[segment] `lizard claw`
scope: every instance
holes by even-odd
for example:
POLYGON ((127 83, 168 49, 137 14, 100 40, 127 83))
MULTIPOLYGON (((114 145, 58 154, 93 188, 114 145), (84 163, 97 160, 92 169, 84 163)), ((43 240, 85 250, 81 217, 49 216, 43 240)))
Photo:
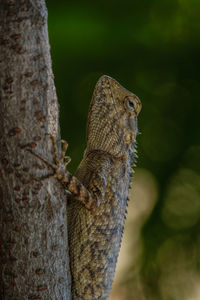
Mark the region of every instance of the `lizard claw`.
POLYGON ((71 159, 69 156, 64 156, 64 163, 65 167, 70 163, 71 159))

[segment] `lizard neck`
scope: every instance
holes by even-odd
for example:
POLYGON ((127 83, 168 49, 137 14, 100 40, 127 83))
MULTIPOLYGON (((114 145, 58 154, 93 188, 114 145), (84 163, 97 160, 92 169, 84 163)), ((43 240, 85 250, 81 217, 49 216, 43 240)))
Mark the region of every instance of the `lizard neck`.
POLYGON ((116 160, 125 161, 127 158, 127 154, 119 155, 121 156, 117 155, 114 155, 106 151, 97 149, 89 150, 86 149, 84 156, 86 158, 90 157, 94 155, 98 155, 98 156, 100 155, 101 157, 101 155, 110 159, 113 161, 116 160))

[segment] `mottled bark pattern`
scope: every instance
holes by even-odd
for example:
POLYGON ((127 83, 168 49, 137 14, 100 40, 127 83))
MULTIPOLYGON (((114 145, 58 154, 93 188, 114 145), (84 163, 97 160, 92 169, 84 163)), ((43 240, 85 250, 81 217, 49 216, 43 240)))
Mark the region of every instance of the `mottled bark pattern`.
POLYGON ((83 159, 75 175, 79 181, 77 185, 79 191, 81 191, 79 180, 90 194, 79 201, 74 200, 73 195, 68 204, 68 221, 70 258, 70 262, 72 275, 72 289, 73 299, 102 300, 108 300, 113 279, 121 241, 125 220, 131 169, 131 165, 136 155, 134 147, 137 133, 137 116, 141 109, 141 104, 138 98, 133 94, 125 89, 113 79, 107 76, 102 76, 97 83, 93 96, 89 112, 87 128, 87 147, 85 151, 83 159), (88 200, 94 204, 88 210, 88 200))
POLYGON ((64 192, 58 182, 53 179, 46 181, 36 180, 42 175, 46 174, 47 170, 41 162, 24 149, 28 147, 33 149, 37 147, 38 152, 45 155, 50 161, 52 157, 51 152, 52 145, 46 133, 59 135, 58 120, 58 107, 51 66, 47 27, 47 13, 44 0, 0 0, 0 267, 1 299, 71 299, 70 292, 70 280, 67 241, 66 203, 64 192))

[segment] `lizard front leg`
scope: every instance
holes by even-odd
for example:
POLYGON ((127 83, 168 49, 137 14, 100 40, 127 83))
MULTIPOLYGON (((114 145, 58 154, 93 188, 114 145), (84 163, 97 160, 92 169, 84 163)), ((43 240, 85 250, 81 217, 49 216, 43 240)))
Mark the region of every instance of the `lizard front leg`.
POLYGON ((51 177, 57 178, 66 189, 72 194, 72 198, 77 200, 81 202, 88 210, 95 211, 100 204, 101 200, 103 197, 103 192, 100 196, 102 190, 104 192, 105 188, 104 183, 102 183, 96 179, 96 188, 90 191, 74 176, 69 173, 66 169, 67 164, 71 161, 70 157, 66 156, 65 155, 68 145, 66 141, 62 140, 61 141, 63 145, 61 155, 59 159, 56 143, 56 136, 50 136, 53 144, 55 164, 48 161, 43 157, 31 149, 25 149, 38 158, 45 163, 45 164, 53 169, 54 173, 46 176, 41 180, 47 179, 51 177))

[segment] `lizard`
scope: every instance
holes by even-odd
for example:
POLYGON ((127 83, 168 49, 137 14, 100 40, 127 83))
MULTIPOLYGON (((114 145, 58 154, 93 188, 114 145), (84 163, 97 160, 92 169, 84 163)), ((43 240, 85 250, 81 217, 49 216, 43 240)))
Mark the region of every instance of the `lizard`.
POLYGON ((136 150, 136 137, 138 132, 137 125, 137 117, 141 109, 141 103, 138 97, 123 87, 116 80, 106 75, 102 75, 98 81, 94 90, 88 114, 87 129, 87 143, 83 158, 74 176, 65 169, 70 160, 65 154, 68 144, 62 140, 63 148, 60 159, 56 149, 56 137, 51 137, 54 149, 55 163, 51 163, 31 149, 28 150, 40 159, 54 170, 54 175, 70 193, 68 197, 67 211, 69 246, 70 266, 72 278, 72 299, 77 300, 104 300, 108 299, 111 289, 121 242, 127 210, 128 192, 130 185, 130 177, 132 170, 132 165, 137 157, 136 150))

